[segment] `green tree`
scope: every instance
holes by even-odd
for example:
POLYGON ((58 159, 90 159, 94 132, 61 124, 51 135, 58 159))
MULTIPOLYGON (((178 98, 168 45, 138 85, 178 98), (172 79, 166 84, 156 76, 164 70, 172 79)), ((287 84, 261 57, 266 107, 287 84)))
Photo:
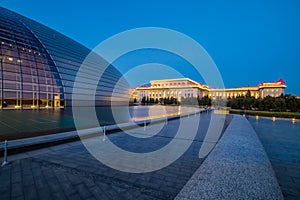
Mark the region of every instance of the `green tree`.
POLYGON ((236 99, 233 99, 232 103, 231 101, 231 108, 234 109, 240 109, 240 107, 237 100, 236 99))
POLYGON ((270 111, 274 109, 275 107, 275 98, 270 96, 268 96, 263 99, 264 109, 266 111, 270 111))
POLYGON ((146 101, 146 97, 144 97, 146 96, 142 97, 141 103, 143 104, 141 105, 145 105, 146 101))
POLYGON ((286 104, 287 108, 293 112, 299 111, 298 110, 298 104, 296 98, 294 96, 288 95, 286 99, 286 104))
POLYGON ((245 97, 247 98, 251 98, 251 93, 249 89, 248 90, 245 97))
POLYGON ((205 96, 199 99, 198 100, 199 105, 204 106, 211 106, 211 100, 208 95, 205 96))
POLYGON ((275 99, 274 106, 274 110, 277 111, 285 111, 286 109, 286 103, 284 98, 281 98, 279 97, 275 99))

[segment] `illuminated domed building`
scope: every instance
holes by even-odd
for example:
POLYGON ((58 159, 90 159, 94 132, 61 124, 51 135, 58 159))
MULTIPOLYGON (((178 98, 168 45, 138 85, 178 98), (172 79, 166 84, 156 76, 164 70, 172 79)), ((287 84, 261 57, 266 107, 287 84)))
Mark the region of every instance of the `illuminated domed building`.
MULTIPOLYGON (((5 109, 12 109, 68 107, 72 105, 72 94, 75 77, 80 66, 91 51, 87 48, 71 39, 39 23, 8 10, 0 7, 0 104, 0 108, 5 109)), ((105 71, 98 84, 95 96, 96 106, 109 105, 110 97, 116 83, 120 79, 121 75, 114 67, 109 66, 105 71)), ((97 72, 96 66, 100 67, 105 61, 99 56, 94 56, 94 63, 91 64, 89 76, 96 76, 97 72)), ((85 106, 90 103, 82 101, 80 105, 85 106)), ((86 89, 89 89, 89 85, 85 84, 86 89)))

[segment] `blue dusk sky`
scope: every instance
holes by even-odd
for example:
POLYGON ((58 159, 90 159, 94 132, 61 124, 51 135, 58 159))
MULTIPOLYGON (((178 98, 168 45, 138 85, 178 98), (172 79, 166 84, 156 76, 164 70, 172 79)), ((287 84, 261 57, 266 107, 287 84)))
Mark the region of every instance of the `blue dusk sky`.
MULTIPOLYGON (((73 1, 54 0, 48 1, 26 0, 0 0, 0 5, 27 17, 35 20, 64 34, 92 49, 101 42, 117 33, 130 29, 144 27, 161 27, 175 30, 185 34, 194 39, 205 48, 216 64, 224 81, 225 87, 235 87, 251 85, 256 85, 264 81, 273 81, 283 78, 287 84, 286 92, 300 97, 300 0, 274 0, 270 1, 252 0, 247 1, 239 0, 205 0, 186 1, 158 0, 147 1, 141 0, 124 1, 118 0, 103 1, 97 0, 73 1)), ((187 76, 193 79, 197 79, 192 71, 187 76)), ((159 71, 155 74, 163 75, 165 71, 159 71)), ((168 78, 167 70, 165 75, 160 78, 168 78)), ((136 58, 139 54, 142 58, 142 53, 136 53, 136 58)), ((138 78, 143 79, 143 74, 138 78)))

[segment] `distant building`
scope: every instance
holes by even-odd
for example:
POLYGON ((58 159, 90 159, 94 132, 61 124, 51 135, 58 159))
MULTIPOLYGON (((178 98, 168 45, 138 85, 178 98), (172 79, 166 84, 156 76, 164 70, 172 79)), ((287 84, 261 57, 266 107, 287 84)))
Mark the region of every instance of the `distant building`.
POLYGON ((249 90, 251 95, 256 98, 264 98, 267 96, 271 96, 275 97, 279 96, 284 93, 284 89, 286 88, 285 82, 281 79, 275 82, 264 82, 257 86, 252 86, 235 88, 221 89, 213 89, 206 85, 199 83, 188 78, 179 78, 177 79, 156 80, 150 81, 150 87, 146 86, 141 86, 132 91, 132 93, 137 100, 137 102, 141 102, 143 98, 150 99, 158 99, 158 100, 166 98, 176 98, 180 102, 182 98, 201 98, 208 95, 210 98, 215 99, 220 98, 218 99, 233 98, 239 96, 246 95, 249 90))

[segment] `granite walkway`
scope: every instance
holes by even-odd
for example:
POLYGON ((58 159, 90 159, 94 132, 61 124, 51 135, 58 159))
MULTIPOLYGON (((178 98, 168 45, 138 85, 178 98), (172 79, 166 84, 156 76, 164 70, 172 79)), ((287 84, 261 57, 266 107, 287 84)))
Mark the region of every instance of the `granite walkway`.
POLYGON ((245 199, 282 200, 283 196, 268 157, 264 149, 255 132, 248 121, 243 117, 235 114, 232 120, 221 139, 207 158, 176 197, 176 200, 205 200, 209 199, 220 200, 226 199, 235 200, 245 199))

